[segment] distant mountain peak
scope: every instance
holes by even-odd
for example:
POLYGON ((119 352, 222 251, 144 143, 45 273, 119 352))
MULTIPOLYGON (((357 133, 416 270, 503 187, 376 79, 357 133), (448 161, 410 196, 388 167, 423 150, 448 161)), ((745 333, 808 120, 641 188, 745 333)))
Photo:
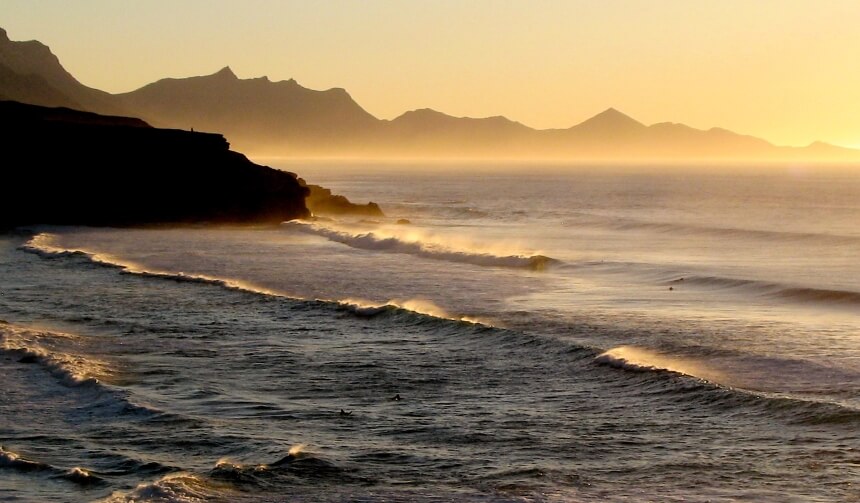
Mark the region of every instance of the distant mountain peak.
POLYGON ((465 121, 478 121, 488 123, 520 124, 503 116, 494 116, 481 118, 465 117, 457 117, 429 108, 422 108, 405 112, 394 120, 408 119, 415 120, 442 120, 465 121))
POLYGON ((645 125, 612 107, 610 107, 596 115, 577 125, 570 128, 573 131, 579 131, 584 133, 601 135, 610 134, 610 135, 623 134, 638 133, 647 129, 645 125))
POLYGON ((226 66, 211 76, 215 77, 226 78, 232 80, 238 80, 238 78, 229 66, 226 66))
POLYGON ((5 29, 0 28, 0 44, 3 44, 3 58, 14 58, 18 65, 28 66, 50 64, 57 66, 61 66, 57 57, 53 54, 48 46, 36 40, 24 41, 11 41, 5 29))
POLYGON ((11 41, 6 30, 0 27, 0 70, 4 74, 0 81, 0 94, 5 98, 36 104, 52 106, 72 106, 114 115, 123 113, 107 93, 86 87, 65 70, 48 46, 36 40, 24 41, 11 41))
POLYGON ((610 107, 602 112, 587 120, 582 124, 589 123, 604 123, 616 125, 625 125, 639 127, 645 127, 645 125, 640 122, 621 112, 614 107, 610 107))
POLYGON ((402 114, 402 116, 432 117, 452 117, 448 115, 430 108, 421 108, 408 111, 402 114))

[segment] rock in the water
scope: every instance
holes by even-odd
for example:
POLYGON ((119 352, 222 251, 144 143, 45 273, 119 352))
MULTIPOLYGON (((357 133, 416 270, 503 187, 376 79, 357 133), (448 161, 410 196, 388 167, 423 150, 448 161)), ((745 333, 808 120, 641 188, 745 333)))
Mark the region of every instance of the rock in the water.
POLYGON ((309 210, 314 214, 347 215, 355 215, 379 217, 383 217, 384 215, 381 209, 376 203, 372 202, 365 204, 357 204, 350 201, 345 196, 332 194, 331 190, 317 185, 307 184, 301 179, 299 179, 300 183, 304 184, 310 191, 306 201, 309 210))

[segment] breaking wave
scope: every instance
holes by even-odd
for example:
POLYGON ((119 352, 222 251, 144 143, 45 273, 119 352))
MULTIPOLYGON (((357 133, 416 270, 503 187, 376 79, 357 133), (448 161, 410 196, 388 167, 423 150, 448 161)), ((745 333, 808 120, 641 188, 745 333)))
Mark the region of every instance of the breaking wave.
MULTIPOLYGON (((40 330, 17 326, 6 323, 0 323, 0 354, 10 355, 20 364, 37 366, 55 379, 60 385, 80 391, 85 398, 85 406, 102 414, 174 421, 185 421, 184 417, 174 415, 150 406, 137 403, 132 400, 128 391, 116 385, 119 372, 114 364, 91 354, 89 350, 99 342, 90 338, 61 332, 40 330)), ((64 474, 62 478, 81 479, 85 476, 78 472, 64 474)), ((34 381, 31 385, 38 386, 34 381)))
POLYGON ((213 469, 208 473, 208 477, 215 481, 230 483, 238 486, 247 485, 266 485, 267 481, 280 478, 299 479, 332 479, 340 483, 363 480, 354 478, 349 472, 324 458, 314 454, 306 452, 304 445, 299 444, 291 447, 286 455, 273 462, 260 464, 245 464, 225 459, 219 460, 213 469))
POLYGON ((542 271, 560 261, 540 254, 529 255, 521 254, 507 255, 484 252, 452 249, 443 244, 427 241, 420 238, 410 239, 392 235, 384 235, 379 230, 360 233, 346 231, 323 226, 314 223, 288 222, 282 225, 288 228, 315 235, 358 249, 407 254, 430 259, 462 263, 487 267, 496 267, 519 268, 542 271))
POLYGON ((721 373, 713 369, 708 368, 705 364, 685 358, 659 353, 648 349, 632 346, 620 346, 604 352, 595 357, 595 362, 617 368, 635 371, 668 371, 714 382, 721 380, 721 373))
POLYGON ((163 279, 179 282, 198 283, 218 286, 226 288, 276 296, 281 295, 276 292, 241 281, 209 277, 204 275, 188 274, 181 272, 169 272, 153 270, 148 270, 137 264, 108 255, 81 250, 75 250, 58 247, 54 243, 54 235, 47 233, 41 233, 33 236, 30 240, 19 247, 23 251, 35 254, 43 258, 50 259, 64 258, 83 259, 90 263, 101 266, 120 270, 120 274, 131 274, 139 276, 163 279))
MULTIPOLYGON (((242 281, 218 278, 202 275, 148 270, 136 264, 110 256, 81 250, 70 250, 55 246, 52 235, 45 233, 35 236, 19 248, 47 259, 68 258, 85 260, 89 263, 119 270, 119 274, 127 274, 142 277, 188 283, 196 283, 267 296, 307 302, 321 303, 351 312, 356 316, 369 317, 392 311, 408 312, 429 317, 493 326, 488 320, 472 316, 462 315, 455 315, 427 300, 417 299, 400 300, 394 299, 384 303, 379 303, 358 299, 320 299, 312 300, 291 296, 242 281)), ((42 355, 33 355, 38 358, 42 355)))
POLYGON ((290 448, 288 454, 271 463, 253 464, 246 464, 225 459, 219 460, 212 469, 205 473, 197 474, 185 471, 173 472, 153 481, 141 483, 131 491, 116 491, 101 503, 131 503, 141 501, 156 501, 182 503, 195 503, 209 501, 260 501, 259 497, 252 497, 249 489, 264 490, 273 486, 273 482, 290 483, 309 481, 330 480, 339 484, 365 480, 353 477, 345 470, 322 458, 303 452, 303 446, 299 445, 290 448))
POLYGON ((436 318, 492 326, 491 322, 478 317, 462 315, 458 316, 452 314, 428 300, 417 299, 401 300, 392 299, 385 303, 375 303, 360 299, 346 299, 335 302, 359 317, 372 317, 389 312, 403 310, 425 315, 436 318))
POLYGON ((39 364, 65 385, 72 387, 97 384, 104 380, 109 380, 113 372, 107 363, 89 356, 84 356, 74 351, 76 346, 80 344, 80 338, 70 334, 25 329, 4 324, 0 330, 0 351, 18 356, 18 362, 39 364))
POLYGON ((133 490, 126 492, 115 492, 101 503, 132 503, 142 501, 152 501, 176 503, 199 503, 211 500, 219 495, 223 496, 224 488, 214 487, 201 477, 185 472, 179 472, 166 475, 155 481, 140 484, 133 490))
POLYGON ((645 386, 643 392, 649 389, 658 393, 679 393, 687 400, 710 406, 715 406, 723 410, 742 409, 769 417, 776 416, 797 424, 819 424, 849 425, 860 424, 860 409, 830 400, 821 400, 789 394, 758 391, 725 385, 727 376, 704 361, 682 356, 671 355, 636 346, 619 346, 606 351, 594 357, 594 362, 600 365, 641 374, 648 380, 661 374, 686 376, 693 379, 692 386, 684 385, 680 386, 674 381, 662 381, 656 389, 645 386))
POLYGON ((104 480, 88 470, 78 467, 74 467, 70 469, 66 470, 41 462, 29 460, 22 457, 17 453, 5 449, 4 447, 0 446, 0 469, 7 469, 22 473, 44 474, 51 478, 65 480, 83 486, 95 485, 104 483, 104 480))

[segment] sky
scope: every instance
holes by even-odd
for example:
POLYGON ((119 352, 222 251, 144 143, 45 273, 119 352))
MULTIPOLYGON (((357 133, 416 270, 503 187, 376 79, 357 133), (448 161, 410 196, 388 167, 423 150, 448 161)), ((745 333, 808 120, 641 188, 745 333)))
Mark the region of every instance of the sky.
POLYGON ((267 75, 272 81, 293 78, 309 89, 345 88, 362 107, 379 118, 390 119, 416 108, 432 108, 454 116, 483 117, 501 115, 539 129, 569 127, 612 106, 644 123, 677 122, 704 129, 716 126, 764 138, 778 145, 805 145, 817 140, 860 149, 860 0, 361 0, 349 1, 319 0, 1 0, 0 23, 12 40, 38 40, 50 46, 66 68, 84 84, 111 92, 127 92, 161 78, 211 74, 228 64, 241 79, 267 75))

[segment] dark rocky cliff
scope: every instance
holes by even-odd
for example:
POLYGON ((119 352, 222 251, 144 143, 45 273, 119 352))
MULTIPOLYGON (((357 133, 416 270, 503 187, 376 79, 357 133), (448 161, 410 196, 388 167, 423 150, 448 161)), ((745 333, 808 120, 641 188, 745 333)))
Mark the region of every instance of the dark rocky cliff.
POLYGON ((321 186, 312 184, 307 184, 303 179, 299 178, 299 182, 309 189, 309 194, 306 200, 306 203, 310 211, 315 215, 345 215, 362 216, 383 217, 385 216, 378 204, 371 202, 364 204, 353 203, 346 197, 341 195, 333 194, 331 190, 321 186))
POLYGON ((225 223, 276 222, 308 216, 305 200, 308 189, 300 185, 295 175, 252 163, 242 154, 229 150, 229 145, 222 135, 153 128, 139 119, 105 116, 63 108, 48 108, 3 100, 0 104, 0 149, 4 158, 0 172, 0 227, 39 224, 126 226, 160 223, 225 223))

